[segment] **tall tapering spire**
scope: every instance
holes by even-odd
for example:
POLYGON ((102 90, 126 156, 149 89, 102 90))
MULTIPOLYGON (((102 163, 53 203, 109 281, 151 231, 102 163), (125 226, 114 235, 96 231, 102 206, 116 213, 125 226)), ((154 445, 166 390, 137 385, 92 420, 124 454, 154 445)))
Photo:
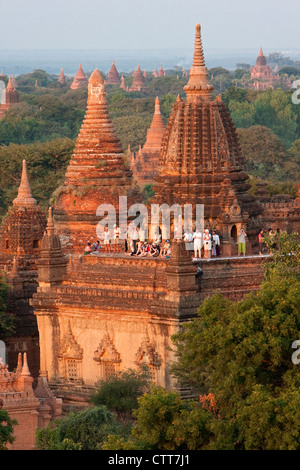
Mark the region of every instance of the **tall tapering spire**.
POLYGON ((24 159, 22 163, 22 173, 20 185, 18 191, 18 193, 17 198, 14 199, 13 204, 15 206, 29 207, 33 207, 36 206, 36 199, 33 198, 32 195, 28 177, 26 164, 26 160, 24 159))
POLYGON ((187 96, 187 102, 211 101, 212 97, 212 92, 214 88, 209 80, 208 71, 205 65, 202 43, 201 34, 201 28, 199 22, 196 25, 195 39, 194 52, 193 64, 190 70, 190 74, 188 84, 183 88, 186 92, 187 96))
POLYGON ((52 206, 51 206, 48 211, 49 216, 48 217, 47 225, 46 230, 48 236, 53 236, 54 234, 54 224, 52 210, 52 206))
POLYGON ((64 74, 63 68, 61 68, 61 71, 58 78, 58 82, 62 84, 66 84, 67 80, 66 82, 66 78, 64 74))
POLYGON ((201 27, 199 23, 197 23, 196 26, 195 40, 193 62, 193 66, 205 66, 205 63, 203 51, 201 36, 201 27))
POLYGON ((74 79, 70 88, 73 89, 85 88, 88 84, 88 80, 82 68, 82 66, 80 63, 77 73, 74 78, 74 79))
POLYGON ((113 59, 112 64, 112 65, 108 74, 106 83, 109 84, 120 84, 120 80, 119 75, 117 69, 115 65, 115 61, 113 59))
POLYGON ((7 90, 13 90, 14 88, 12 82, 11 75, 9 75, 9 78, 8 83, 6 89, 7 90))

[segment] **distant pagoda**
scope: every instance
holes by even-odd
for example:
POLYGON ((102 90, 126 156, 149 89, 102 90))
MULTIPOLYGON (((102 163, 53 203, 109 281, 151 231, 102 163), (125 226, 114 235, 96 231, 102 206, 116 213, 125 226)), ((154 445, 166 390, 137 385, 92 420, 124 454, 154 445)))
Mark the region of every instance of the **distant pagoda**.
POLYGON ((63 71, 63 68, 61 68, 61 71, 58 78, 58 82, 63 85, 67 83, 67 81, 63 71))
POLYGON ((252 81, 252 87, 258 89, 263 90, 269 88, 273 88, 275 82, 281 80, 278 74, 273 72, 272 68, 267 65, 267 61, 261 46, 259 53, 256 60, 256 65, 250 69, 250 77, 252 81))
POLYGON ((158 168, 160 159, 161 145, 163 136, 165 129, 160 110, 160 106, 158 97, 156 97, 155 104, 155 111, 151 125, 147 132, 147 135, 145 145, 136 154, 132 154, 131 159, 131 168, 134 176, 140 187, 143 187, 148 184, 152 184, 154 182, 154 178, 158 173, 158 168))
POLYGON ((120 80, 118 72, 115 65, 115 61, 113 59, 112 65, 108 74, 107 77, 106 83, 111 85, 116 84, 116 85, 120 85, 120 80))
POLYGON ((82 65, 80 64, 78 71, 72 83, 70 88, 76 90, 74 89, 86 88, 88 84, 88 79, 82 68, 82 65))
POLYGON ((162 64, 161 64, 158 74, 159 77, 164 76, 165 76, 165 72, 163 68, 162 64))
POLYGON ((4 99, 2 100, 2 104, 0 101, 0 119, 4 116, 6 111, 7 111, 13 106, 19 103, 19 94, 15 87, 13 86, 13 82, 11 76, 9 76, 9 80, 5 90, 4 93, 4 99))
POLYGON ((136 70, 134 72, 133 77, 133 81, 130 91, 145 91, 147 88, 145 82, 145 78, 141 70, 140 65, 138 65, 136 70))

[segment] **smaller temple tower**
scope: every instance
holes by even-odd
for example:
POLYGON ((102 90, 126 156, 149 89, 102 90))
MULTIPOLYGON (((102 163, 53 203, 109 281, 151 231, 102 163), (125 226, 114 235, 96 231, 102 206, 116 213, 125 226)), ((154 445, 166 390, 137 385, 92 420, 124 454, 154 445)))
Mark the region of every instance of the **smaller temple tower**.
POLYGON ((115 65, 115 61, 113 59, 112 65, 109 72, 108 73, 107 77, 106 84, 113 85, 120 85, 120 80, 118 72, 115 65))
POLYGON ((162 64, 161 64, 158 74, 159 77, 164 76, 165 76, 165 72, 163 68, 162 64))
POLYGON ((9 208, 7 215, 2 224, 0 239, 0 250, 1 254, 13 256, 16 255, 20 257, 24 256, 29 257, 33 256, 39 252, 40 244, 46 225, 46 220, 45 215, 41 208, 39 207, 35 198, 33 198, 27 172, 26 162, 25 158, 22 163, 22 171, 21 180, 17 196, 13 201, 12 207, 9 208))
POLYGON ((88 84, 88 79, 82 68, 82 65, 80 64, 77 74, 75 76, 70 88, 74 90, 82 88, 86 88, 88 84))
POLYGON ((58 78, 58 81, 61 85, 65 85, 67 82, 66 78, 63 71, 63 68, 61 68, 61 71, 58 78))
POLYGON ((267 61, 262 49, 262 47, 260 47, 259 55, 257 56, 256 65, 250 69, 251 76, 250 77, 253 82, 252 84, 253 88, 260 89, 258 90, 263 90, 267 88, 274 88, 274 83, 280 79, 278 74, 274 74, 272 68, 267 65, 267 61))
POLYGON ((139 152, 131 155, 131 169, 137 182, 141 188, 148 184, 153 184, 155 176, 159 173, 158 172, 162 140, 165 129, 165 126, 161 115, 160 108, 159 98, 156 96, 155 105, 155 111, 151 125, 147 132, 146 141, 142 149, 140 148, 139 152))
POLYGON ((119 206, 119 195, 128 196, 128 204, 135 202, 138 190, 132 180, 132 173, 127 166, 122 146, 108 112, 104 79, 98 69, 96 68, 89 79, 87 109, 66 174, 64 183, 55 193, 56 199, 54 207, 54 216, 58 233, 66 238, 69 249, 82 252, 88 241, 93 242, 99 237, 96 232, 100 217, 97 212, 99 205, 104 204, 112 204, 118 214, 119 206))
POLYGON ((0 237, 0 271, 5 272, 6 282, 10 285, 8 312, 14 316, 16 323, 15 334, 3 339, 7 348, 7 358, 9 366, 12 367, 21 348, 26 351, 30 360, 33 376, 37 377, 39 369, 39 350, 37 325, 33 310, 29 305, 29 301, 38 286, 36 282, 37 274, 35 263, 39 255, 41 242, 46 226, 46 218, 43 211, 32 196, 26 168, 26 161, 23 160, 21 180, 17 196, 14 201, 2 223, 0 237))
POLYGON ((0 101, 0 119, 4 116, 6 111, 7 111, 13 106, 19 103, 19 94, 15 87, 14 88, 13 82, 11 76, 9 76, 9 80, 5 90, 4 97, 4 99, 2 103, 0 101))
POLYGON ((147 89, 145 81, 145 78, 141 70, 140 65, 138 65, 136 70, 134 72, 133 77, 133 81, 130 91, 144 91, 147 89))

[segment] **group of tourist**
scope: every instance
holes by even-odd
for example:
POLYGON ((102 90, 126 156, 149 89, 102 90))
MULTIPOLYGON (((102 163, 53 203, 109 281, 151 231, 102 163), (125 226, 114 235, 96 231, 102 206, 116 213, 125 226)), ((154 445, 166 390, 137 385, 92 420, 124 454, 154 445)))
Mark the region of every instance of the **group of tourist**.
MULTIPOLYGON (((151 241, 146 240, 146 233, 143 228, 139 228, 131 223, 128 228, 127 238, 125 240, 125 254, 131 256, 145 257, 147 256, 151 257, 170 258, 171 254, 171 244, 169 240, 167 240, 162 244, 162 238, 159 230, 158 229, 153 240, 151 241)), ((110 253, 113 245, 113 251, 118 253, 122 251, 120 240, 120 229, 116 224, 113 229, 112 237, 107 227, 104 227, 102 252, 110 253)), ((101 253, 101 244, 98 239, 97 242, 93 243, 88 242, 84 250, 84 255, 96 255, 101 253)))
MULTIPOLYGON (((153 241, 146 240, 145 229, 129 224, 127 237, 125 240, 125 253, 130 256, 147 257, 145 256, 153 257, 170 258, 171 254, 171 245, 170 240, 166 240, 163 244, 161 233, 157 229, 153 241)), ((188 251, 193 251, 195 259, 216 257, 220 256, 220 236, 213 230, 211 232, 206 228, 202 233, 198 228, 193 232, 188 230, 184 234, 184 239, 188 251)), ((107 227, 104 228, 103 239, 103 246, 102 251, 107 252, 111 252, 111 245, 114 245, 114 252, 119 252, 123 251, 120 244, 120 229, 116 224, 113 229, 112 237, 107 227)), ((258 235, 259 256, 266 250, 264 241, 265 237, 268 237, 269 242, 273 240, 275 242, 270 244, 270 254, 276 246, 276 238, 279 232, 272 229, 265 230, 261 229, 258 235)), ((244 229, 240 228, 237 236, 238 252, 238 256, 245 256, 246 252, 246 241, 247 235, 244 229)), ((93 254, 98 255, 101 251, 101 242, 98 240, 92 244, 88 242, 84 250, 84 255, 93 254)))
POLYGON ((128 229, 128 237, 125 242, 125 250, 126 254, 130 256, 145 257, 151 257, 170 258, 172 249, 169 239, 162 243, 162 237, 159 229, 156 230, 154 237, 151 241, 146 240, 146 232, 143 227, 138 228, 134 224, 130 223, 128 229))

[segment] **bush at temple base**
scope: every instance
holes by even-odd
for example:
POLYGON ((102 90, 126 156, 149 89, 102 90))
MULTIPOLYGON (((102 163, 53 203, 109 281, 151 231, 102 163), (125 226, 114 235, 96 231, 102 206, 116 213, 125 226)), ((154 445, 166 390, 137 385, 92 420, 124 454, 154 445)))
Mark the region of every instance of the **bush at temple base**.
POLYGON ((6 410, 2 409, 0 409, 0 450, 7 450, 7 448, 6 444, 11 443, 14 441, 13 433, 14 429, 14 426, 17 425, 17 421, 13 419, 12 420, 6 410))
POLYGON ((46 428, 37 431, 37 439, 36 444, 38 450, 100 450, 104 439, 106 439, 109 434, 118 433, 121 427, 117 423, 112 415, 104 405, 97 407, 91 407, 79 412, 72 412, 66 417, 57 420, 53 422, 46 428))
POLYGON ((107 407, 109 411, 117 413, 118 417, 123 420, 130 419, 132 412, 138 405, 138 398, 144 393, 149 390, 149 381, 150 375, 146 370, 136 371, 132 370, 128 370, 112 376, 105 380, 100 381, 98 390, 93 395, 91 398, 91 402, 96 406, 103 405, 107 407))

